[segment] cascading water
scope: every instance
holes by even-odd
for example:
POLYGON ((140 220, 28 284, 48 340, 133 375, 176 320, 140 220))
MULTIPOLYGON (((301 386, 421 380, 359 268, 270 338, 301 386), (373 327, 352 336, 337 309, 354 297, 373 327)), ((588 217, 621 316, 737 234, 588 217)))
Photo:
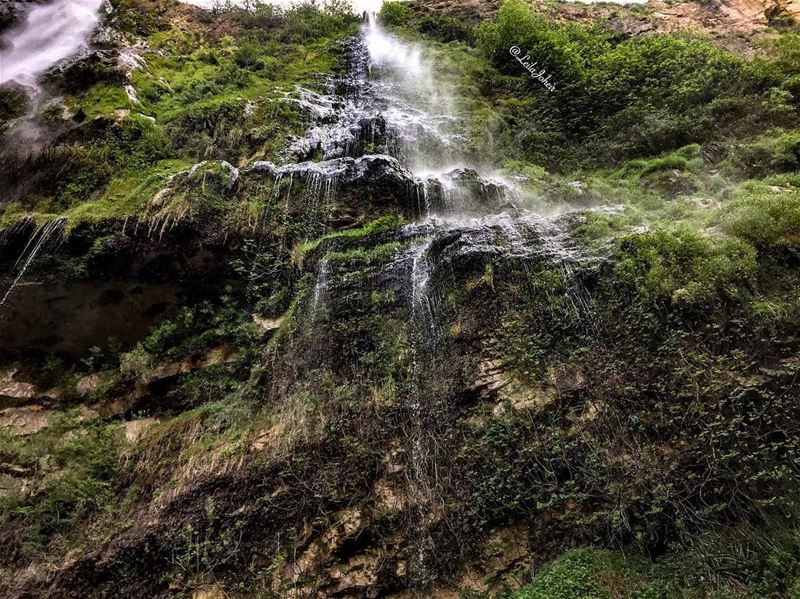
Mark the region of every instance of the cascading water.
POLYGON ((59 63, 78 56, 87 49, 90 37, 100 22, 100 10, 106 0, 49 0, 41 3, 35 2, 24 5, 30 7, 24 14, 21 20, 0 36, 0 86, 19 86, 27 98, 27 111, 7 125, 1 136, 28 152, 33 152, 46 144, 49 138, 48 128, 40 123, 37 117, 49 97, 40 86, 40 80, 43 74, 59 63))
POLYGON ((312 315, 317 316, 319 307, 323 300, 328 287, 330 275, 330 263, 327 259, 323 259, 319 266, 316 282, 312 294, 312 315))
MULTIPOLYGON (((442 417, 442 406, 428 392, 435 367, 439 340, 437 278, 443 267, 476 257, 524 263, 545 259, 555 263, 568 278, 571 263, 579 258, 557 221, 517 208, 508 201, 516 196, 512 185, 482 177, 461 151, 463 139, 458 132, 460 123, 445 85, 439 83, 418 49, 387 33, 371 13, 358 38, 347 41, 351 65, 347 77, 328 80, 328 95, 301 89, 289 101, 298 103, 312 120, 305 134, 291 142, 286 158, 306 161, 281 167, 263 166, 274 170, 274 178, 301 177, 314 195, 329 197, 332 189, 358 183, 375 163, 406 179, 418 221, 404 227, 399 236, 404 248, 387 268, 393 281, 408 277, 408 293, 410 349, 410 390, 407 406, 409 419, 406 425, 408 491, 416 510, 411 515, 416 551, 410 571, 417 585, 430 582, 429 558, 433 555, 433 541, 429 532, 441 488, 436 466, 438 446, 431 430, 442 417), (322 156, 322 162, 309 162, 312 156, 322 156)), ((323 258, 317 268, 317 280, 311 296, 312 321, 335 287, 328 262, 323 258)), ((573 303, 579 310, 582 299, 573 303)))
POLYGON ((44 249, 49 249, 52 244, 60 242, 67 220, 65 216, 51 221, 37 228, 30 237, 26 245, 12 268, 11 274, 14 278, 12 282, 0 301, 1 310, 11 295, 40 252, 44 249))
MULTIPOLYGON (((432 271, 437 267, 428 254, 434 240, 455 234, 472 245, 472 251, 523 259, 548 256, 557 264, 567 278, 571 273, 569 264, 580 259, 567 235, 554 219, 544 218, 533 212, 518 209, 508 201, 518 195, 511 184, 482 177, 465 159, 459 143, 462 139, 458 132, 459 115, 452 109, 451 95, 426 64, 420 51, 384 31, 372 13, 363 35, 369 55, 368 68, 374 79, 369 82, 374 105, 382 107, 381 117, 385 123, 388 136, 394 139, 397 157, 406 164, 418 179, 417 193, 421 196, 421 222, 407 227, 406 233, 421 238, 407 258, 412 264, 412 312, 417 313, 424 308, 425 323, 415 318, 426 330, 424 344, 433 343, 436 333, 434 303, 430 298, 432 271), (500 248, 483 238, 487 230, 504 237, 504 247, 500 248), (420 143, 421 136, 427 143, 420 143)), ((462 242, 460 252, 469 251, 462 242)))
POLYGON ((99 10, 104 0, 52 0, 48 3, 36 5, 27 13, 23 21, 5 33, 0 40, 0 84, 13 80, 32 88, 36 87, 38 77, 55 64, 80 52, 86 45, 88 37, 98 24, 100 19, 99 10))

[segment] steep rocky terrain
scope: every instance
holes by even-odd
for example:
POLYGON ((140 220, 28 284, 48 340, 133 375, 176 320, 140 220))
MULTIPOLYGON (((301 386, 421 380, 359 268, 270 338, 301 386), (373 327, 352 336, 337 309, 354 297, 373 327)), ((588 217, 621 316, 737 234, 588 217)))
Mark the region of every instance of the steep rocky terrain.
MULTIPOLYGON (((658 597, 791 597, 800 591, 798 476, 800 416, 800 42, 793 4, 680 3, 637 6, 433 1, 391 2, 365 20, 336 5, 202 9, 172 2, 113 0, 79 54, 51 66, 33 84, 6 82, 0 92, 0 592, 7 597, 658 597), (523 53, 550 75, 554 92, 528 73, 523 53)), ((20 2, 5 31, 14 31, 26 9, 20 2)))
MULTIPOLYGON (((650 0, 640 4, 537 2, 533 3, 539 10, 562 22, 600 23, 605 27, 625 35, 640 35, 666 33, 689 30, 710 36, 717 42, 740 52, 750 53, 760 40, 774 37, 776 28, 790 27, 800 16, 800 4, 795 0, 734 0, 703 2, 650 0)), ((479 0, 460 2, 449 0, 432 0, 420 4, 423 10, 445 14, 467 21, 474 22, 493 17, 501 3, 493 0, 479 0)))

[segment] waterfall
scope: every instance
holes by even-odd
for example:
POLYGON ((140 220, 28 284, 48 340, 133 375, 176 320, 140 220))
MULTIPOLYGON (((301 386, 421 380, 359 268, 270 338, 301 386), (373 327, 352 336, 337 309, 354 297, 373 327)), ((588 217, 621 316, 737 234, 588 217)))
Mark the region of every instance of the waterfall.
MULTIPOLYGON (((378 110, 385 129, 385 147, 416 176, 418 181, 413 190, 421 219, 406 226, 399 236, 410 243, 390 266, 408 277, 410 360, 410 384, 407 405, 409 418, 405 431, 408 455, 408 492, 415 506, 410 523, 415 535, 415 552, 411 569, 412 577, 423 586, 432 581, 429 560, 436 553, 429 527, 438 509, 442 483, 436 467, 441 449, 433 430, 449 413, 444 401, 431 392, 440 340, 437 287, 457 260, 470 260, 474 256, 499 262, 513 260, 525 266, 540 259, 557 265, 566 280, 572 278, 570 264, 580 257, 558 221, 509 204, 518 195, 513 184, 484 177, 460 149, 463 139, 451 132, 460 121, 446 85, 436 78, 419 49, 386 32, 372 13, 362 34, 368 54, 368 71, 362 111, 378 110)), ((586 306, 581 294, 569 293, 577 310, 586 306)))
POLYGON ((411 298, 413 320, 425 330, 425 339, 432 343, 435 337, 435 321, 429 289, 432 266, 430 262, 429 254, 434 237, 430 235, 425 238, 412 249, 411 285, 412 289, 411 298))
POLYGON ((323 302, 326 291, 328 287, 330 274, 330 263, 328 259, 323 259, 319 266, 315 284, 312 295, 312 304, 311 308, 312 320, 316 320, 318 315, 321 302, 323 302))
POLYGON ((434 239, 434 235, 428 235, 411 247, 409 257, 411 264, 410 278, 411 282, 411 379, 413 411, 418 415, 420 407, 420 395, 424 372, 428 369, 435 355, 435 348, 437 336, 437 322, 434 309, 433 298, 430 290, 433 265, 430 258, 430 252, 434 239))
POLYGON ((100 18, 99 10, 104 0, 52 0, 48 3, 35 5, 26 15, 23 21, 5 33, 0 40, 0 84, 13 80, 35 89, 38 77, 61 60, 76 55, 86 47, 88 37, 97 26, 100 18))
POLYGON ((50 221, 35 230, 29 239, 11 270, 12 277, 16 271, 16 275, 11 284, 0 301, 0 310, 6 304, 13 291, 20 282, 23 277, 42 249, 47 247, 54 240, 60 240, 67 221, 67 217, 62 217, 57 219, 50 221))

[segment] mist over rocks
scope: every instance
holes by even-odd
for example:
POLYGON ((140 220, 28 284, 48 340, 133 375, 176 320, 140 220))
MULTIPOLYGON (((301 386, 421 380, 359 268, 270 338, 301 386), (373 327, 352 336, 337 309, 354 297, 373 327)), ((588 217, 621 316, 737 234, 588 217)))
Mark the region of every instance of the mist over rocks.
POLYGON ((86 47, 88 38, 100 21, 100 9, 104 0, 63 0, 58 2, 38 3, 27 11, 24 16, 10 29, 1 34, 0 43, 0 83, 12 80, 35 87, 37 77, 61 60, 74 56, 86 47))

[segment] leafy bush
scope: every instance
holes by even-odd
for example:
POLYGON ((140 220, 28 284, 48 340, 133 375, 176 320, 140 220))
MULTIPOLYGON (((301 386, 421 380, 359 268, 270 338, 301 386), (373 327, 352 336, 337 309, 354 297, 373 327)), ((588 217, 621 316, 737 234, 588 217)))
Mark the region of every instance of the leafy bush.
POLYGON ((421 32, 440 42, 460 41, 465 42, 471 42, 473 39, 473 34, 472 27, 460 20, 446 15, 424 15, 419 22, 418 27, 421 32))
POLYGON ((407 25, 410 19, 411 13, 408 7, 404 2, 398 1, 390 1, 384 3, 378 16, 380 20, 384 25, 392 27, 399 27, 407 25))
POLYGON ((0 435, 0 457, 4 461, 35 470, 44 467, 48 470, 39 487, 35 493, 3 495, 0 499, 0 531, 8 539, 9 526, 16 532, 14 545, 4 543, 2 560, 6 562, 40 549, 56 534, 67 529, 79 520, 98 510, 112 498, 111 482, 117 472, 119 451, 122 443, 120 428, 116 425, 92 424, 82 427, 75 421, 65 416, 61 416, 52 421, 48 429, 22 439, 0 435))
POLYGON ((745 239, 760 249, 767 250, 773 247, 799 249, 800 245, 800 191, 778 193, 763 192, 745 195, 736 199, 726 208, 723 226, 730 233, 745 239))
POLYGON ((169 19, 165 17, 163 10, 143 10, 138 0, 111 0, 112 11, 107 18, 113 21, 116 28, 122 31, 142 35, 147 35, 170 27, 169 19))
POLYGON ((312 0, 288 8, 283 14, 280 36, 282 41, 302 44, 310 41, 317 40, 342 32, 357 23, 359 19, 353 14, 348 2, 329 2, 321 10, 312 0))
POLYGON ((620 241, 618 259, 615 266, 615 276, 622 284, 634 286, 638 295, 689 307, 716 301, 728 294, 736 294, 738 289, 751 281, 756 267, 755 252, 749 244, 734 239, 710 240, 690 229, 680 228, 672 231, 661 229, 644 234, 627 236, 620 241))
POLYGON ((129 352, 125 353, 120 356, 120 373, 127 378, 144 378, 153 367, 154 363, 153 358, 140 343, 129 352))
POLYGON ((610 599, 620 597, 640 599, 654 599, 715 597, 720 599, 738 597, 793 597, 792 584, 800 568, 800 532, 795 522, 797 506, 792 504, 783 516, 769 515, 764 522, 730 527, 719 527, 700 535, 689 551, 668 555, 654 563, 613 551, 589 548, 568 551, 534 573, 533 582, 512 595, 512 599, 610 599))
POLYGON ((794 97, 786 88, 776 89, 793 74, 789 66, 757 68, 733 54, 705 40, 684 33, 634 37, 618 42, 603 30, 574 23, 558 24, 533 9, 524 0, 505 0, 494 22, 487 22, 477 29, 478 47, 507 80, 491 86, 492 94, 518 96, 520 91, 536 98, 535 108, 519 116, 507 110, 507 125, 521 154, 534 161, 555 167, 596 166, 635 156, 652 155, 715 137, 722 126, 747 130, 776 119, 794 120, 791 104, 794 97), (524 69, 508 51, 515 45, 536 64, 536 70, 545 69, 556 89, 550 93, 524 69))
MULTIPOLYGON (((495 65, 504 73, 517 75, 522 68, 509 53, 511 47, 517 46, 534 61, 538 61, 537 69, 544 68, 553 73, 555 81, 582 81, 585 77, 585 67, 592 57, 601 54, 609 46, 605 36, 594 34, 586 27, 573 24, 555 24, 530 8, 524 0, 506 0, 499 10, 496 22, 486 22, 477 31, 478 42, 495 65)), ((535 89, 541 87, 535 82, 530 82, 529 86, 535 89)))
POLYGON ((264 68, 264 63, 261 57, 263 52, 260 45, 251 41, 246 41, 237 47, 233 55, 234 61, 239 67, 255 71, 260 70, 264 68))
POLYGON ((664 106, 676 111, 695 108, 727 91, 737 88, 743 83, 743 62, 732 54, 701 39, 682 35, 660 35, 634 38, 607 50, 592 60, 588 76, 588 94, 600 94, 596 108, 607 113, 611 107, 619 108, 638 102, 646 102, 653 106, 664 106))
POLYGON ((741 178, 760 178, 769 175, 800 170, 800 132, 774 131, 752 142, 746 142, 733 144, 727 161, 724 166, 729 175, 741 178))
POLYGON ((780 73, 776 77, 800 75, 800 33, 796 32, 791 32, 778 36, 772 43, 771 47, 772 59, 771 66, 780 73))
POLYGON ((178 359, 220 343, 223 339, 244 341, 253 332, 247 311, 242 309, 231 296, 223 296, 220 306, 206 301, 190 307, 184 307, 175 318, 158 326, 122 360, 121 370, 126 374, 141 376, 160 358, 167 356, 172 359, 178 359))
POLYGON ((607 599, 628 595, 634 585, 636 571, 629 567, 621 556, 610 552, 593 549, 581 549, 568 552, 535 574, 533 583, 512 595, 512 599, 607 599))
POLYGON ((244 8, 235 5, 227 7, 228 12, 232 13, 238 22, 247 29, 258 30, 266 30, 273 29, 280 25, 282 15, 281 8, 272 3, 257 1, 244 8))

